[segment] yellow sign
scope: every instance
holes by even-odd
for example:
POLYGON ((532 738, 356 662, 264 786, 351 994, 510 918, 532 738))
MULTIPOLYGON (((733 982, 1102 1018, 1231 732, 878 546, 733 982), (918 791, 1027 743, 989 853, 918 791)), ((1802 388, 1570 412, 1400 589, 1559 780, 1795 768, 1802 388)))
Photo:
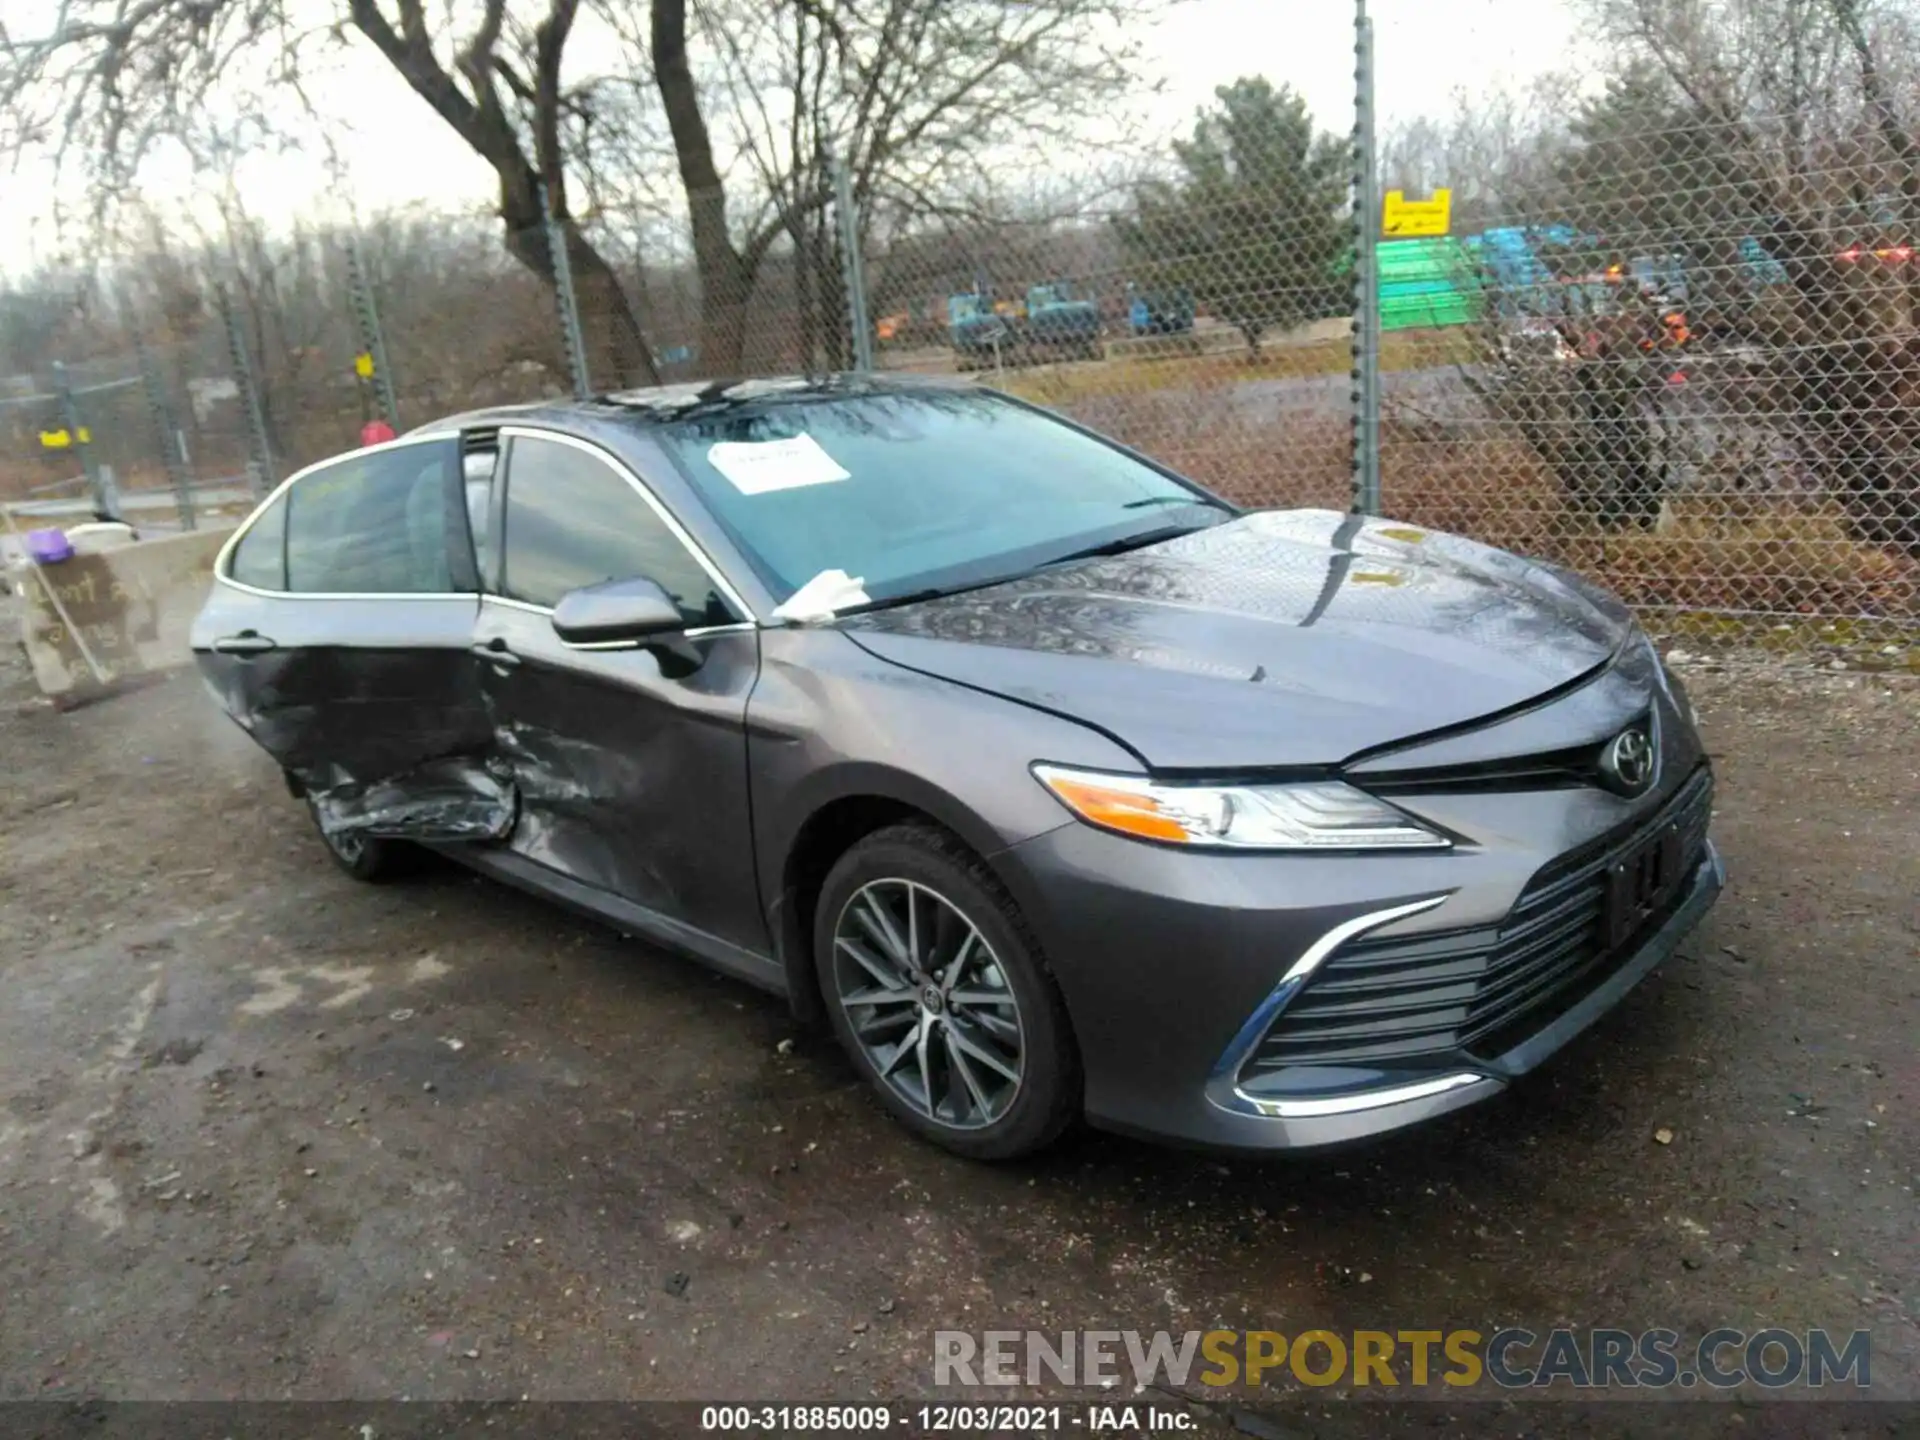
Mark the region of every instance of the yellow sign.
MULTIPOLYGON (((39 433, 39 440, 43 448, 53 450, 69 449, 75 444, 75 438, 65 427, 50 431, 44 430, 39 433)), ((78 429, 78 444, 91 444, 91 435, 89 429, 83 426, 78 429)))
POLYGON ((1434 191, 1431 200, 1409 201, 1401 190, 1387 192, 1384 201, 1382 227, 1383 234, 1392 238, 1445 236, 1450 230, 1451 189, 1441 188, 1434 191))
POLYGON ((372 354, 363 352, 356 356, 354 362, 355 373, 362 379, 371 379, 376 371, 372 354))

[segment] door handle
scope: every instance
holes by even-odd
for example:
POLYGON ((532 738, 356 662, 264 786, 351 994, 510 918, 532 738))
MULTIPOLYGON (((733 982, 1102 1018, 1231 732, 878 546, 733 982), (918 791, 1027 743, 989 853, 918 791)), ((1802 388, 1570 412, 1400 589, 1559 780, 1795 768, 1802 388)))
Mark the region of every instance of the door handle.
POLYGON ((264 653, 277 648, 276 642, 252 629, 247 629, 236 634, 215 639, 211 644, 211 649, 219 653, 245 656, 264 653))
POLYGON ((472 652, 492 664, 505 668, 517 667, 521 662, 520 658, 510 650, 505 640, 497 637, 485 642, 476 642, 469 647, 472 652))

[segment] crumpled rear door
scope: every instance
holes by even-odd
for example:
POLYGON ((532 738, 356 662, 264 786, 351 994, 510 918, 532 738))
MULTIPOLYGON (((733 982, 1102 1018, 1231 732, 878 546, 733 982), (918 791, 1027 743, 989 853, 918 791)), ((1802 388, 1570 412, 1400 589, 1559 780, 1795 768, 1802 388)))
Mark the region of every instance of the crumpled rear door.
POLYGON ((489 766, 494 734, 471 647, 479 607, 454 443, 413 443, 349 456, 300 477, 241 534, 193 630, 193 648, 208 685, 230 716, 278 762, 310 801, 322 829, 433 841, 494 840, 512 832, 517 806, 512 784, 489 766), (303 523, 327 519, 327 504, 354 507, 327 532, 336 552, 302 568, 297 557, 303 523), (367 528, 367 547, 386 551, 369 559, 352 552, 355 524, 367 528), (415 589, 372 594, 347 587, 385 582, 415 589), (358 464, 335 485, 333 472, 358 464))

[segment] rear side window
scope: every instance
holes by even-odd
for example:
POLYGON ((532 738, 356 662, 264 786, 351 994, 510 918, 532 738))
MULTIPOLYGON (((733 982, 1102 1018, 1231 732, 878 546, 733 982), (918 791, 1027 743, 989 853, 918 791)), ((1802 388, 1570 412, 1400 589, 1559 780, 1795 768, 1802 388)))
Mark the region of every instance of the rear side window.
POLYGON ((228 573, 232 580, 261 590, 282 591, 286 590, 286 521, 288 502, 284 494, 264 511, 242 537, 230 557, 228 573))
POLYGON ((286 588, 302 593, 427 594, 457 590, 451 564, 454 538, 465 547, 464 525, 457 526, 457 442, 448 440, 350 454, 302 478, 289 491, 286 550, 286 588))
POLYGON ((623 475, 593 453, 557 441, 515 436, 508 455, 504 515, 502 591, 512 598, 551 608, 570 590, 611 580, 643 577, 655 581, 673 597, 690 626, 728 623, 736 619, 700 562, 623 475))

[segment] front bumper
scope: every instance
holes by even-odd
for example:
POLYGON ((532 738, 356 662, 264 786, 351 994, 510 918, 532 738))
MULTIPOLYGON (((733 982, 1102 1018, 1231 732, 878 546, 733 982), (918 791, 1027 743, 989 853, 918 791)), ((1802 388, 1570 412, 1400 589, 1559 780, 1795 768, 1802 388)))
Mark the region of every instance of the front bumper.
POLYGON ((1086 1073, 1088 1117, 1103 1128, 1213 1148, 1264 1151, 1342 1144, 1420 1122, 1493 1096, 1593 1024, 1674 951, 1711 906, 1725 883, 1724 865, 1707 841, 1662 918, 1606 961, 1599 979, 1500 1037, 1498 1053, 1297 1073, 1330 1077, 1325 1085, 1288 1088, 1288 1074, 1249 1074, 1246 1059, 1291 999, 1286 978, 1363 935, 1408 940, 1500 923, 1544 863, 1630 821, 1610 798, 1587 791, 1463 798, 1459 829, 1484 838, 1469 854, 1344 858, 1225 855, 1167 851, 1071 824, 1008 852, 1008 879, 1040 936, 1067 998, 1086 1073))
POLYGON ((1208 1089, 1209 1102, 1232 1119, 1256 1118, 1263 1148, 1305 1148, 1346 1142, 1420 1122, 1493 1096, 1514 1079, 1537 1066, 1601 1018, 1668 957, 1701 920, 1724 886, 1726 870, 1716 848, 1710 843, 1685 886, 1675 911, 1595 987, 1524 1040, 1484 1067, 1455 1069, 1329 1095, 1292 1098, 1258 1091, 1237 1083, 1237 1066, 1220 1065, 1208 1089))

